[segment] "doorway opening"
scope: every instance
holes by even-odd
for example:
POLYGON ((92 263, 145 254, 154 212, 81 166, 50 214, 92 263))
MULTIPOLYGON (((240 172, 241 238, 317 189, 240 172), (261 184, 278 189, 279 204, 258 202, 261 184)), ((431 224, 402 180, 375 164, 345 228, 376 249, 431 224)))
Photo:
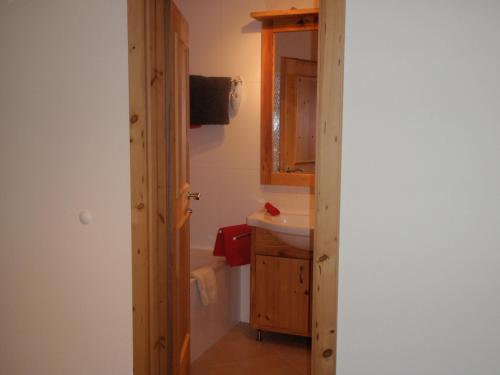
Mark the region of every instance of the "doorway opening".
MULTIPOLYGON (((188 61, 194 48, 207 48, 208 53, 217 53, 201 43, 191 45, 189 24, 172 2, 163 0, 129 0, 129 54, 132 220, 132 239, 134 343, 134 374, 189 374, 193 335, 190 328, 191 282, 189 275, 190 234, 189 221, 194 219, 202 206, 189 203, 190 182, 194 189, 198 183, 189 172, 188 75, 190 71, 188 61)), ((321 1, 319 36, 317 137, 316 160, 316 223, 314 237, 314 252, 311 259, 313 309, 311 314, 312 358, 309 368, 312 374, 333 374, 335 370, 339 209, 344 26, 345 1, 321 1)), ((244 93, 248 101, 255 100, 252 93, 259 95, 260 77, 257 73, 254 84, 243 77, 244 93)), ((215 148, 220 147, 222 129, 200 130, 215 148)), ((228 335, 243 337, 250 332, 248 326, 239 324, 228 335)), ((215 177, 208 172, 220 166, 201 163, 198 157, 198 172, 205 170, 208 179, 215 177)), ((256 24, 247 25, 243 22, 240 30, 244 38, 256 30, 256 24)), ((241 168, 233 174, 227 173, 220 183, 244 177, 241 168)), ((263 345, 271 344, 274 334, 265 334, 263 345)), ((248 269, 237 276, 250 280, 248 269)), ((240 309, 246 303, 240 292, 240 309)), ((230 278, 235 276, 229 272, 224 277, 230 278)), ((189 2, 178 1, 182 11, 182 5, 189 2)))

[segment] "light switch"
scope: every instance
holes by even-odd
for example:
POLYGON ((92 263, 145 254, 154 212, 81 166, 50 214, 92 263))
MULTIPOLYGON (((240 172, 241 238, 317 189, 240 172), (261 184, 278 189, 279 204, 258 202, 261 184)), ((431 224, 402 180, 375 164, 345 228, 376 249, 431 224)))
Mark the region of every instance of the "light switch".
POLYGON ((87 225, 85 224, 90 224, 92 221, 92 215, 90 211, 88 210, 84 210, 80 212, 79 217, 81 223, 87 225))

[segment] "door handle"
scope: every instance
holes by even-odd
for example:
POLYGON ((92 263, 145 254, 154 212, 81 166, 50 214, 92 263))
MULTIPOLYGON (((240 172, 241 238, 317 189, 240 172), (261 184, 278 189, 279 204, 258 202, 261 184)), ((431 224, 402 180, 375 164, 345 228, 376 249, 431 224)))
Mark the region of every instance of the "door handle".
POLYGON ((188 199, 200 200, 201 194, 197 192, 188 192, 188 199))
POLYGON ((299 274, 299 278, 300 284, 303 284, 304 283, 303 274, 304 269, 302 265, 301 264, 299 274))
POLYGON ((187 209, 187 214, 192 214, 193 212, 194 211, 190 208, 187 209))

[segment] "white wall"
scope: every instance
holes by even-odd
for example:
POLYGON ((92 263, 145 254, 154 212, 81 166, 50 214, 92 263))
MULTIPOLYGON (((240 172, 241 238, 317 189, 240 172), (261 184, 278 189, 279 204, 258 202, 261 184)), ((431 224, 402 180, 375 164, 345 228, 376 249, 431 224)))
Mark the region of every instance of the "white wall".
POLYGON ((346 59, 340 259, 340 300, 338 375, 465 374, 495 375, 500 373, 500 171, 500 47, 500 3, 496 1, 395 1, 347 1, 346 59))
POLYGON ((0 5, 0 169, 1 173, 0 192, 0 373, 12 375, 45 374, 132 374, 130 216, 126 1, 75 0, 29 1, 1 0, 0 5), (92 210, 94 222, 86 226, 79 223, 78 214, 81 209, 92 210))
MULTIPOLYGON (((250 17, 250 12, 269 9, 286 9, 293 6, 300 8, 316 5, 317 1, 215 0, 177 0, 177 4, 189 23, 190 41, 190 73, 211 76, 240 76, 243 80, 243 96, 239 114, 226 126, 206 126, 190 131, 191 189, 202 194, 202 199, 192 204, 194 212, 191 222, 191 247, 212 249, 218 228, 245 222, 246 216, 259 208, 267 201, 275 203, 280 209, 310 209, 313 199, 309 188, 260 185, 260 128, 261 24, 250 17)), ((241 273, 242 279, 241 321, 249 321, 249 266, 244 266, 241 273)))

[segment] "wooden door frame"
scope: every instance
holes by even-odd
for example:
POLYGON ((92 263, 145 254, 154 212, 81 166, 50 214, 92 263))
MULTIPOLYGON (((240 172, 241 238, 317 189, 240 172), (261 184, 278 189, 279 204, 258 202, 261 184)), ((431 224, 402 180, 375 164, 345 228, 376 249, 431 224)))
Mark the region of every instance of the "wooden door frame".
POLYGON ((312 375, 331 375, 336 373, 337 341, 338 277, 339 255, 340 194, 341 182, 342 126, 344 69, 345 21, 345 0, 321 0, 320 7, 319 34, 318 99, 316 167, 316 219, 314 245, 313 276, 312 353, 312 375))
MULTIPOLYGON (((166 16, 172 0, 128 0, 129 84, 132 246, 133 359, 135 375, 150 375, 164 373, 168 369, 171 335, 168 325, 168 278, 167 225, 169 218, 166 203, 158 195, 166 190, 167 181, 162 172, 163 165, 157 161, 165 156, 168 136, 165 132, 166 105, 168 93, 164 91, 170 72, 164 72, 166 16)), ((340 194, 345 20, 345 0, 321 0, 319 50, 316 198, 316 222, 313 266, 312 361, 312 375, 334 375, 336 367, 340 194)))
POLYGON ((167 163, 168 136, 165 127, 168 108, 168 93, 166 89, 170 73, 165 65, 168 42, 165 38, 171 0, 128 0, 129 100, 130 152, 132 245, 133 362, 135 375, 153 375, 166 373, 170 364, 169 357, 170 338, 168 320, 171 313, 167 299, 170 273, 168 269, 168 209, 166 195, 168 182, 167 163))

